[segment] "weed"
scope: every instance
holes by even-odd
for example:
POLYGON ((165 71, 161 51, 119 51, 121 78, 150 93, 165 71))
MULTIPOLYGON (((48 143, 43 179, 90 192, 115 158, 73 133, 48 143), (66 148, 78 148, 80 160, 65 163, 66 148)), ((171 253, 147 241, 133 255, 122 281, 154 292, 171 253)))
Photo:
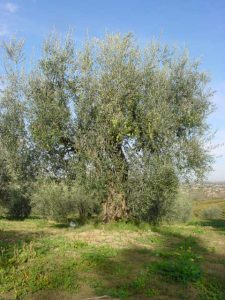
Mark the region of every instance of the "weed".
POLYGON ((225 298, 225 289, 224 282, 214 278, 204 278, 198 283, 198 287, 200 290, 200 294, 199 299, 202 300, 224 300, 225 298))
POLYGON ((165 276, 170 280, 172 280, 183 283, 194 282, 198 281, 202 276, 202 272, 199 261, 200 261, 200 257, 194 253, 190 247, 186 248, 188 244, 184 243, 184 245, 180 247, 175 251, 171 253, 172 252, 158 253, 157 255, 165 258, 161 261, 153 262, 148 268, 150 273, 155 273, 160 275, 165 276))
POLYGON ((124 300, 128 298, 130 294, 130 293, 127 286, 126 285, 124 286, 120 286, 112 288, 101 288, 97 291, 98 295, 107 295, 114 298, 124 300))

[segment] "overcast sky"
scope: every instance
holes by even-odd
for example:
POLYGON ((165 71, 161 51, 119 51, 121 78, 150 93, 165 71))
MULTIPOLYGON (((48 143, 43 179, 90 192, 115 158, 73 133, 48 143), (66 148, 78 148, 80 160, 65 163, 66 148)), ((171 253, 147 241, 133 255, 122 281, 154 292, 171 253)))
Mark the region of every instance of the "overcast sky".
POLYGON ((106 32, 133 32, 141 45, 155 37, 159 38, 163 42, 184 47, 189 47, 192 58, 201 58, 202 68, 210 74, 212 79, 211 86, 216 92, 213 100, 216 105, 217 109, 209 120, 213 130, 217 131, 213 143, 216 147, 212 152, 215 158, 214 171, 208 176, 208 180, 219 181, 225 181, 225 0, 219 0, 163 0, 71 0, 28 0, 6 1, 0 0, 0 39, 6 39, 13 35, 21 36, 26 39, 26 53, 38 53, 38 49, 43 38, 48 33, 54 29, 63 34, 70 28, 74 29, 77 43, 81 44, 88 32, 89 36, 101 37, 106 32))

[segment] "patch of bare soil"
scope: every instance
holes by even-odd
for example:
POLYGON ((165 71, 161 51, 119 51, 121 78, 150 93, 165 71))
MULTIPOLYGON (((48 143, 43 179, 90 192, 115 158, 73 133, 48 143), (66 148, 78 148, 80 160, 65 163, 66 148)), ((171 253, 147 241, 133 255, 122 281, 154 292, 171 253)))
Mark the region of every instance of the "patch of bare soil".
POLYGON ((74 292, 72 293, 63 291, 55 290, 44 290, 25 297, 24 300, 83 300, 88 298, 95 297, 95 295, 92 289, 86 286, 84 287, 82 287, 78 292, 74 292))
POLYGON ((150 232, 142 233, 144 232, 140 232, 118 231, 120 232, 112 231, 106 231, 98 229, 95 229, 91 231, 79 232, 80 233, 75 232, 71 233, 71 232, 64 234, 67 236, 75 240, 80 240, 97 245, 106 245, 111 246, 117 248, 124 248, 136 246, 145 246, 149 248, 153 248, 151 244, 137 241, 141 238, 149 237, 150 235, 154 236, 159 235, 156 233, 150 232))

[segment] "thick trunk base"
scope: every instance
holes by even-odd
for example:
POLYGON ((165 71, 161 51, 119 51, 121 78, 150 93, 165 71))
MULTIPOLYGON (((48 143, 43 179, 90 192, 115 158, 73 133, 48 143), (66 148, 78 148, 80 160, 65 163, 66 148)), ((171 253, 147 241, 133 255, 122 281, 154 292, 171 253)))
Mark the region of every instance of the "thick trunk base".
POLYGON ((103 204, 103 208, 102 215, 103 222, 118 221, 118 220, 127 219, 128 215, 127 211, 127 207, 125 197, 121 192, 121 194, 117 193, 111 191, 108 196, 106 200, 103 204))

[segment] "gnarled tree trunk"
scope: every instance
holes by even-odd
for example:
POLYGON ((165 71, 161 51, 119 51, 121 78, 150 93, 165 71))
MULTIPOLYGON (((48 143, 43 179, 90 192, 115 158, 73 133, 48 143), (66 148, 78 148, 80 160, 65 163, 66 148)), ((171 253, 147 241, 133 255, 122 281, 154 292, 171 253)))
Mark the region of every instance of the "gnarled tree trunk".
POLYGON ((102 217, 103 221, 106 222, 115 221, 123 219, 123 220, 127 218, 128 214, 126 199, 124 194, 122 193, 118 193, 114 188, 110 188, 110 190, 108 196, 103 204, 102 217))

